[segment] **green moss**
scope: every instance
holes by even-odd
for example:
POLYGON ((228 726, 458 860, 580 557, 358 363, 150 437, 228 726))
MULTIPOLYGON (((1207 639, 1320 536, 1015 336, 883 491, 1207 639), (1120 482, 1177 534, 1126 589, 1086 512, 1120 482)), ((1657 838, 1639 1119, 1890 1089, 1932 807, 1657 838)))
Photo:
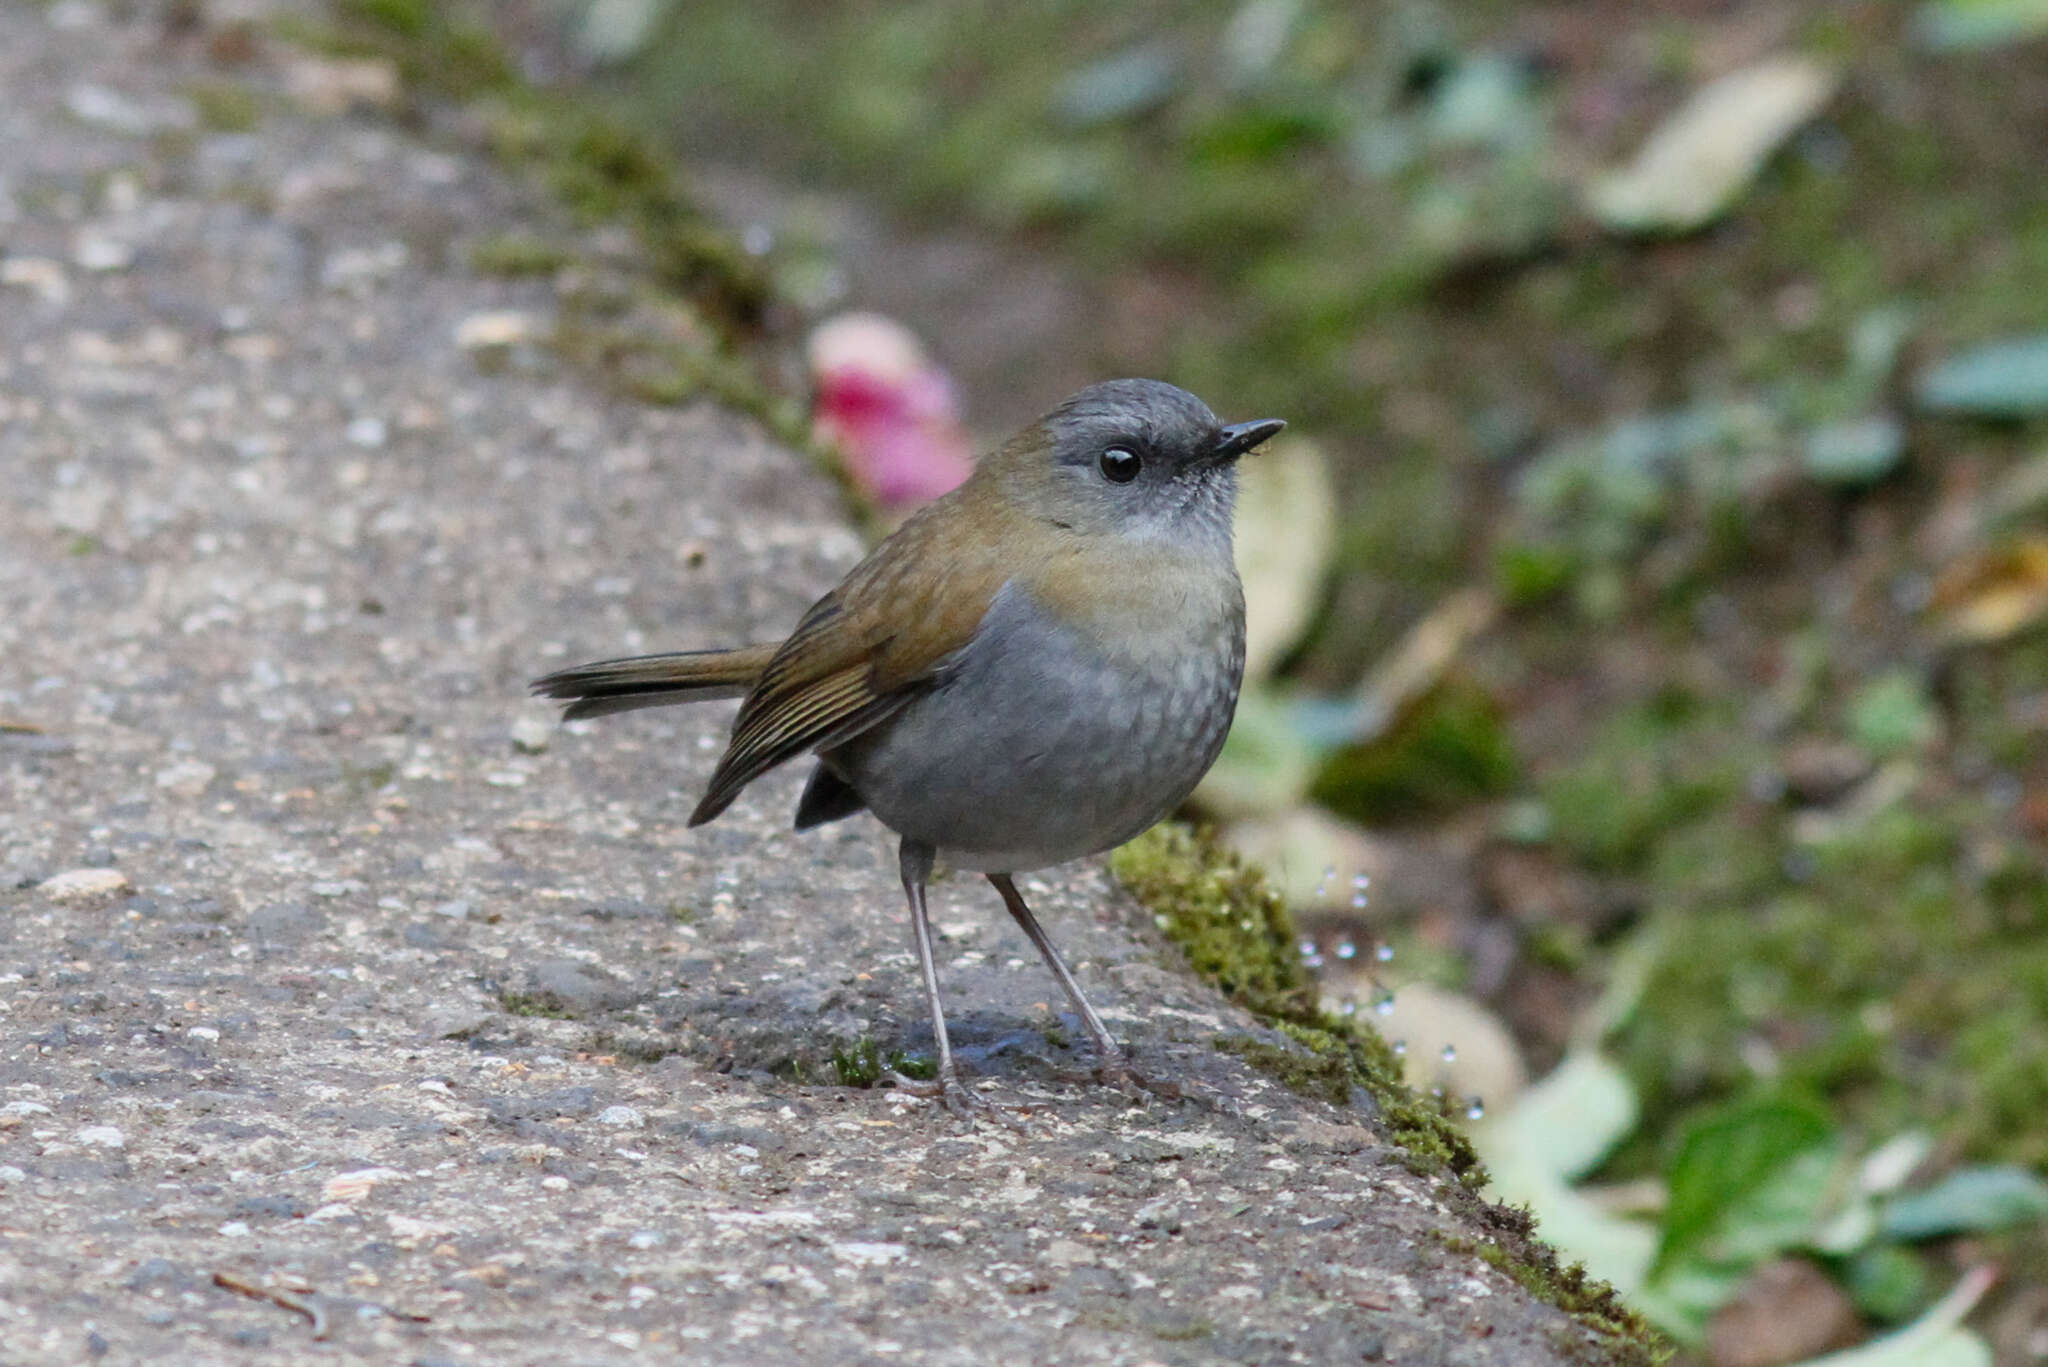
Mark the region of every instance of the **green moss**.
POLYGON ((500 993, 498 999, 501 1007, 510 1015, 561 1020, 574 1019, 574 1013, 564 1008, 551 996, 544 994, 534 994, 507 990, 500 993))
POLYGON ((1343 1106, 1351 1101, 1354 1088, 1367 1094, 1389 1139, 1402 1149, 1412 1170, 1451 1179, 1442 1190, 1499 1239, 1495 1254, 1518 1281, 1576 1318, 1606 1341, 1614 1361, 1648 1363, 1658 1360, 1655 1334, 1603 1284, 1588 1279, 1581 1268, 1560 1268, 1553 1251, 1537 1239, 1527 1215, 1480 1201, 1474 1194, 1486 1181, 1477 1154, 1457 1124, 1404 1084, 1400 1059, 1369 1025, 1322 1010, 1314 980, 1300 960, 1292 918, 1259 871, 1209 838, 1167 823, 1122 847, 1112 856, 1112 869, 1201 975, 1276 1031, 1287 1043, 1242 1035, 1224 1036, 1215 1044, 1299 1092, 1343 1106))
POLYGON ((256 95, 246 86, 228 81, 205 81, 188 86, 186 92, 198 115, 202 127, 214 132, 245 133, 253 130, 259 122, 260 108, 256 95))
MULTIPOLYGON (((526 84, 476 11, 422 0, 342 0, 330 25, 317 28, 286 16, 278 26, 287 37, 331 51, 384 57, 396 63, 410 91, 473 101, 489 116, 490 148, 501 161, 529 172, 585 223, 618 222, 633 232, 645 254, 646 270, 634 296, 617 301, 617 318, 594 314, 583 299, 568 299, 552 345, 560 355, 615 391, 645 403, 673 405, 709 398, 759 419, 780 441, 812 456, 824 472, 838 476, 838 465, 815 447, 802 405, 773 391, 742 345, 759 330, 773 294, 767 270, 703 212, 682 183, 675 158, 642 132, 571 92, 559 94, 526 84), (634 309, 652 317, 684 312, 702 324, 688 341, 678 342, 666 325, 647 326, 634 309)), ((535 236, 510 232, 483 240, 473 249, 471 264, 480 271, 509 276, 549 274, 573 262, 570 253, 535 236)), ((856 517, 866 508, 848 492, 856 517)))
POLYGON ((1495 557, 1495 582, 1505 602, 1512 607, 1533 606, 1562 593, 1570 584, 1579 569, 1578 559, 1569 546, 1555 543, 1521 543, 1502 547, 1495 557))
POLYGON ((864 1036, 851 1045, 835 1046, 831 1060, 837 1079, 842 1086, 866 1089, 874 1087, 883 1076, 884 1068, 878 1044, 871 1036, 864 1036))
MULTIPOLYGON (((487 25, 469 6, 420 0, 340 0, 332 27, 317 31, 301 28, 294 36, 332 50, 379 55, 395 62, 409 90, 460 99, 492 98, 500 107, 493 147, 501 157, 529 166, 572 211, 589 222, 618 221, 632 229, 643 246, 655 279, 705 311, 730 331, 757 328, 770 295, 766 272, 704 214, 681 185, 673 160, 633 126, 568 97, 527 85, 487 25)), ((511 257, 538 271, 531 253, 511 257)))
POLYGON ((2024 844, 2001 848, 1984 840, 1985 814, 1970 802, 1908 797, 1886 811, 1844 820, 1823 839, 1774 858, 1770 832, 1740 829, 1726 811, 1663 836, 1648 864, 1651 911, 1659 948, 1642 1005, 1621 1036, 1630 1074, 1649 1084, 1645 1122, 1651 1132, 1696 1102, 1753 1087, 1760 1055, 1774 1074, 1823 1096, 1845 1124, 1875 1135, 1938 1122, 1945 1136, 1972 1157, 2030 1164, 2048 1163, 2048 1138, 2032 1120, 2048 1102, 2048 862, 2024 844))
POLYGON ((1186 1342, 1204 1339, 1213 1336, 1214 1326, 1211 1321, 1191 1314, 1183 1315, 1168 1314, 1153 1321, 1148 1325, 1149 1331, 1154 1338, 1169 1342, 1186 1342))
POLYGON ((325 46, 352 53, 383 56, 393 61, 408 87, 458 99, 519 88, 516 65, 486 22, 469 5, 442 3, 438 0, 337 0, 334 9, 337 27, 325 35, 325 46))
POLYGON ((1301 1047, 1236 1040, 1218 1045, 1264 1067, 1289 1085, 1306 1087, 1334 1096, 1338 1068, 1379 1107, 1396 1141, 1474 1187, 1484 1182, 1475 1151, 1455 1124, 1433 1111, 1402 1083, 1401 1063, 1375 1031, 1322 1010, 1316 983, 1299 958, 1291 916, 1260 873, 1212 840, 1175 825, 1163 825, 1116 851, 1111 865, 1119 878, 1154 915, 1156 924, 1186 955, 1192 967, 1230 997, 1301 1047))
POLYGON ((1183 950, 1195 972, 1218 986, 1230 999, 1263 1018, 1307 1022, 1316 1019, 1317 986, 1292 950, 1293 922, 1282 902, 1255 868, 1243 863, 1212 840, 1175 825, 1162 825, 1115 851, 1111 866, 1122 883, 1153 912, 1157 926, 1183 950))
POLYGON ((1727 744, 1730 732, 1740 733, 1730 707, 1718 703, 1702 712, 1685 694, 1669 693, 1620 712, 1600 730, 1579 758, 1548 773, 1538 784, 1554 840, 1572 855, 1596 869, 1626 872, 1642 867, 1665 832, 1705 812, 1741 788, 1747 751, 1727 744))
MULTIPOLYGON (((1676 1350, 1662 1341, 1616 1299, 1609 1285, 1589 1275, 1582 1264, 1533 1263, 1502 1243, 1473 1240, 1451 1235, 1440 1238, 1449 1251, 1477 1258, 1504 1273, 1533 1296, 1570 1314, 1625 1350, 1618 1360, 1652 1365, 1668 1361, 1676 1350)), ((1568 1356, 1580 1345, 1559 1344, 1568 1356)))
POLYGON ((853 1043, 835 1046, 830 1060, 839 1085, 865 1089, 874 1087, 884 1078, 893 1073, 916 1080, 929 1080, 937 1076, 936 1065, 929 1059, 910 1055, 900 1050, 892 1050, 885 1055, 871 1036, 864 1036, 853 1043))
POLYGON ((353 797, 364 797, 381 791, 391 783, 397 774, 397 765, 387 762, 365 764, 343 764, 338 774, 344 791, 353 797))
POLYGON ((1245 1035, 1225 1035, 1215 1039, 1212 1044, 1218 1051, 1240 1058, 1255 1068, 1276 1078, 1298 1094, 1342 1106, 1350 1105, 1353 1090, 1351 1070, 1347 1059, 1337 1054, 1320 1054, 1269 1042, 1245 1035))
POLYGON ((484 274, 511 278, 554 275, 573 258, 567 250, 530 232, 515 230, 488 236, 472 246, 469 255, 470 268, 484 274))
POLYGON ((1316 779, 1311 796, 1333 810, 1369 823, 1407 820, 1451 810, 1506 792, 1516 776, 1516 764, 1501 707, 1485 690, 1462 680, 1453 680, 1432 691, 1370 745, 1348 747, 1332 756, 1316 779))

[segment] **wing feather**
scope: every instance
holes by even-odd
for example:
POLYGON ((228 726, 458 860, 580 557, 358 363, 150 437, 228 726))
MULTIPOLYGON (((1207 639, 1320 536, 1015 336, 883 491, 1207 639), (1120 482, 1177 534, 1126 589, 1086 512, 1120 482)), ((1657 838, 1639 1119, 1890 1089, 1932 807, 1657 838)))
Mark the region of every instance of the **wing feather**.
POLYGON ((729 806, 742 788, 770 769, 807 751, 827 750, 886 720, 938 682, 967 649, 1013 565, 996 554, 996 543, 971 534, 984 520, 957 502, 985 497, 988 491, 972 482, 911 518, 811 609, 762 669, 737 716, 730 742, 689 824, 708 822, 729 806))

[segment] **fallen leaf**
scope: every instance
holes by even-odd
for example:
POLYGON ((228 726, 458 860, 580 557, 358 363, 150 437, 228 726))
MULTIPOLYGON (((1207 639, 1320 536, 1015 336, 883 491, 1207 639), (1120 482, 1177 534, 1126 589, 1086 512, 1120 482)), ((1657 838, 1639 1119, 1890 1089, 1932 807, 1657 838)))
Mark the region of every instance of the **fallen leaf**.
POLYGON ((1572 1052, 1540 1081, 1527 1089, 1513 1107, 1502 1113, 1496 1124, 1503 1144, 1513 1145, 1525 1159, 1564 1180, 1578 1179, 1594 1169, 1612 1148, 1636 1126, 1639 1110, 1635 1089, 1625 1074, 1606 1057, 1590 1049, 1572 1052))
POLYGON ((599 65, 613 65, 629 61, 644 50, 668 8, 667 0, 591 0, 573 34, 577 49, 588 60, 599 65))
POLYGON ((1193 794, 1192 803, 1211 814, 1228 820, 1288 810, 1300 804, 1314 775, 1318 754, 1298 729, 1286 704, 1266 690, 1247 689, 1240 698, 1232 728, 1219 757, 1193 794))
POLYGON ((1247 603, 1246 679, 1256 681, 1269 677, 1281 657, 1297 641, 1318 604, 1334 547, 1336 524, 1336 496, 1322 448, 1307 439, 1285 438, 1267 445, 1241 465, 1234 552, 1247 603))
POLYGON ((1812 1354, 1856 1343, 1865 1336, 1862 1322, 1849 1298, 1831 1277, 1808 1258, 1788 1257, 1764 1264, 1746 1278, 1734 1299, 1717 1311, 1709 1323, 1706 1340, 1707 1356, 1713 1367, 1775 1367, 1812 1354))
MULTIPOLYGON (((1513 1103, 1526 1085, 1526 1067, 1514 1038, 1493 1012, 1475 999, 1421 982, 1410 982, 1393 989, 1392 1000, 1371 1014, 1372 1025, 1386 1039, 1403 1041, 1404 1077, 1410 1086, 1422 1091, 1438 1087, 1461 1108, 1474 1100, 1497 1109, 1513 1103)), ((1325 997, 1325 1009, 1342 1010, 1344 1003, 1325 997)))
POLYGON ((1177 80, 1179 63, 1170 47, 1151 42, 1102 59, 1069 76, 1059 89, 1053 104, 1062 121, 1076 128, 1086 128, 1142 115, 1160 106, 1172 95, 1177 80))
POLYGON ((1982 644, 2004 640, 2048 618, 2048 535, 2034 535, 2016 543, 1971 555, 1943 572, 1936 581, 1929 608, 1939 615, 1951 640, 1961 643, 1982 644))
POLYGON ((1586 189, 1589 210, 1606 228, 1629 233, 1683 233, 1702 227, 1725 212, 1756 175, 1771 153, 1827 103, 1839 80, 1833 70, 1802 56, 1780 55, 1729 74, 1701 88, 1651 135, 1629 166, 1603 175, 1586 189))
POLYGON ((1825 483, 1854 486, 1874 483, 1895 470, 1905 450, 1905 430, 1895 417, 1885 414, 1875 414, 1821 425, 1808 434, 1802 465, 1810 476, 1825 483))
POLYGON ((1939 362, 1921 378, 1915 393, 1919 406, 1933 411, 1996 419, 2017 419, 2048 412, 2048 333, 1988 343, 1939 362))
POLYGON ((1481 1125, 1473 1136, 1491 1179, 1486 1194, 1500 1202, 1527 1207, 1536 1220, 1544 1239, 1572 1261, 1583 1263, 1589 1274, 1609 1283, 1624 1296, 1636 1297, 1644 1285, 1656 1246, 1657 1232, 1648 1222, 1611 1213, 1585 1193, 1571 1187, 1542 1161, 1500 1137, 1491 1125, 1481 1125))
POLYGON ((1452 593, 1415 624, 1363 683, 1347 727, 1348 738, 1361 744, 1382 735, 1405 708, 1439 683, 1467 646, 1490 628, 1499 615, 1499 603, 1490 593, 1474 587, 1452 593))
POLYGON ((1912 31, 1923 46, 1936 51, 1947 51, 1989 48, 2025 40, 2048 32, 2048 0, 1932 0, 1915 11, 1912 31))
POLYGON ((1882 1216, 1882 1231, 1892 1238, 1913 1241, 1954 1233, 1985 1233, 2048 1218, 2048 1184, 2028 1170, 2013 1166, 1969 1166, 1952 1172, 1925 1190, 1901 1194, 1889 1201, 1882 1216))

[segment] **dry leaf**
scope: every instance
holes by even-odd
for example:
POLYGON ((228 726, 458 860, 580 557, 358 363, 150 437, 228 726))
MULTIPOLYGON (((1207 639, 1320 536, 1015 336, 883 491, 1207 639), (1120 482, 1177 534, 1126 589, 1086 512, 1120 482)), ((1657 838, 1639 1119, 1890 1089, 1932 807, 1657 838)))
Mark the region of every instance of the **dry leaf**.
POLYGON ((1959 643, 1981 644, 2004 640, 2048 618, 2048 535, 2035 535, 2010 545, 1973 554, 1947 569, 1936 582, 1930 609, 1941 616, 1948 636, 1959 643))
POLYGON ((1236 519, 1236 559, 1247 602, 1247 679, 1257 681, 1268 677, 1284 653, 1299 639, 1318 603, 1333 551, 1336 527, 1336 496, 1322 448, 1306 439, 1282 437, 1240 464, 1240 489, 1236 519))
POLYGON ((1687 232, 1703 226, 1727 210, 1777 147, 1824 106, 1838 84, 1836 72, 1802 56, 1776 56, 1724 76, 1699 89, 1683 107, 1660 125, 1628 166, 1600 177, 1585 192, 1590 210, 1603 225, 1622 232, 1687 232))

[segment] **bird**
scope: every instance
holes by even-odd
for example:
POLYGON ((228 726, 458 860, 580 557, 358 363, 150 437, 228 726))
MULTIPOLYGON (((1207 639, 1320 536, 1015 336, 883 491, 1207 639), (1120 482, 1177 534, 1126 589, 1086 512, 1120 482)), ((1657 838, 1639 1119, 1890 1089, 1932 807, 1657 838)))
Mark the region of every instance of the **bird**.
POLYGON ((783 641, 597 661, 547 674, 530 685, 536 694, 564 702, 565 721, 709 699, 741 699, 728 742, 688 825, 712 821, 756 778, 795 758, 815 757, 793 819, 799 832, 867 810, 898 837, 898 862, 938 1055, 933 1085, 921 1089, 962 1114, 987 1104, 963 1085, 949 1038, 934 959, 926 889, 936 864, 982 873, 1046 963, 1093 1041, 1099 1078, 1130 1082, 1130 1063, 1018 890, 1015 876, 1103 852, 1138 835, 1180 806, 1215 760, 1231 724, 1245 669, 1245 607, 1232 547, 1237 460, 1285 429, 1277 418, 1226 425, 1194 394, 1155 379, 1116 379, 1087 386, 981 458, 963 484, 911 515, 806 612, 783 641))

